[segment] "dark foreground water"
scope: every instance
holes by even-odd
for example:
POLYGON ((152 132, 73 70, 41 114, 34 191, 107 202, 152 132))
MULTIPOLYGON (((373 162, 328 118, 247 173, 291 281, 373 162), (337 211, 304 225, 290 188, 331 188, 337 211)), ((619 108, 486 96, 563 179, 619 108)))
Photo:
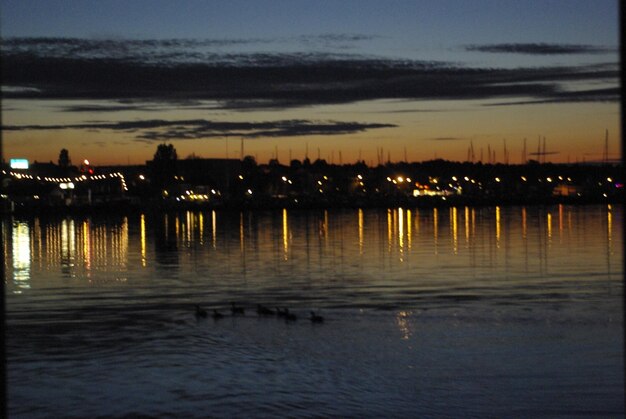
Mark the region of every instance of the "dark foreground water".
POLYGON ((9 415, 16 418, 155 417, 488 417, 624 417, 622 208, 606 206, 573 207, 543 207, 244 212, 212 212, 154 216, 6 220, 2 225, 5 243, 9 415), (256 303, 290 308, 299 318, 294 322, 256 315, 256 303), (222 320, 195 318, 194 303, 226 314, 222 320), (245 316, 230 316, 230 301, 246 307, 245 316), (324 315, 325 322, 317 325, 307 320, 310 309, 324 315))

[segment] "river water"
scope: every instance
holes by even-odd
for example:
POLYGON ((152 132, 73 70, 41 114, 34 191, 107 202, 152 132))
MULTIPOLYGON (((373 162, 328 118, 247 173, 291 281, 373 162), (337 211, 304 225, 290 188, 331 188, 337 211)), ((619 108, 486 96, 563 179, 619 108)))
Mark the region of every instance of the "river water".
POLYGON ((624 416, 623 299, 623 216, 621 206, 508 207, 416 209, 225 212, 215 211, 162 214, 17 218, 3 220, 7 328, 8 412, 14 418, 175 417, 618 417, 624 416), (271 307, 287 307, 299 317, 295 322, 255 313, 258 303, 271 307), (225 314, 223 319, 197 318, 194 304, 225 314), (230 301, 246 309, 244 316, 230 314, 230 301), (308 321, 311 309, 325 317, 323 324, 308 321))

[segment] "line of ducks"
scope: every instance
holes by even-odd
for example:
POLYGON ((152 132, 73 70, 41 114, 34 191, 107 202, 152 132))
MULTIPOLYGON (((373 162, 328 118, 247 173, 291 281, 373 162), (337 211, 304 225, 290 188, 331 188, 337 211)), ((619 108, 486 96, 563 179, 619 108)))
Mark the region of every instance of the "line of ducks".
MULTIPOLYGON (((281 309, 277 307, 273 310, 260 304, 257 304, 257 314, 262 317, 271 316, 275 316, 283 318, 287 321, 293 321, 297 320, 297 316, 293 313, 290 312, 288 308, 281 309)), ((233 302, 231 302, 231 314, 234 316, 244 315, 245 311, 243 307, 238 306, 233 302)), ((207 318, 210 314, 196 303, 195 308, 195 314, 197 318, 207 318)), ((313 323, 321 323, 324 321, 324 317, 316 314, 314 311, 310 311, 310 315, 309 320, 313 323)), ((214 308, 210 316, 216 320, 223 318, 225 316, 214 308)))

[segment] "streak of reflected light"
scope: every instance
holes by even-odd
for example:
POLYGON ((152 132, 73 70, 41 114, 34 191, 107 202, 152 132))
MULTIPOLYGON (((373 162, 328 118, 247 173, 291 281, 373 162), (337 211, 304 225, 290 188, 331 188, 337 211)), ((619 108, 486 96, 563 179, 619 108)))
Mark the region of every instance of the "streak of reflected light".
POLYGON ((438 253, 438 229, 439 225, 438 218, 438 210, 437 208, 433 208, 433 228, 434 248, 434 254, 437 255, 438 253))
POLYGON ((467 244, 469 243, 470 235, 470 214, 469 207, 465 207, 464 210, 464 215, 465 235, 465 239, 467 244))
POLYGON ((408 249, 410 252, 412 245, 412 214, 411 210, 407 210, 407 224, 406 222, 407 230, 407 243, 408 249))
POLYGON ((404 257, 404 211, 402 208, 398 208, 397 212, 398 216, 397 215, 398 221, 398 241, 400 256, 400 262, 404 261, 403 255, 404 257))
POLYGON ((216 246, 216 225, 217 227, 216 218, 216 213, 214 209, 212 212, 212 246, 215 250, 216 246))
POLYGON ((91 259, 92 259, 90 230, 89 225, 89 221, 85 220, 82 225, 82 233, 83 255, 84 264, 86 271, 86 275, 89 277, 91 274, 91 259))
POLYGON ((550 212, 548 212, 547 215, 547 234, 549 239, 553 238, 552 237, 552 216, 550 212))
POLYGON ((451 211, 452 224, 453 242, 453 252, 455 255, 458 254, 458 235, 457 214, 457 208, 452 206, 451 211))
POLYGON ((396 319, 396 324, 401 334, 401 340, 407 340, 411 337, 413 333, 412 328, 410 321, 410 316, 414 313, 411 311, 400 311, 396 316, 395 321, 396 319))
POLYGON ((527 238, 527 212, 525 207, 523 207, 522 210, 522 238, 525 239, 527 238))
POLYGON ((363 254, 364 236, 364 227, 363 210, 359 208, 358 213, 358 234, 359 250, 359 254, 362 255, 363 254))
POLYGON ((239 231, 240 235, 240 251, 243 255, 245 248, 245 236, 244 231, 245 233, 244 224, 244 217, 243 212, 240 212, 240 227, 239 231))
POLYGON ((146 267, 146 231, 145 216, 146 215, 142 214, 140 220, 140 234, 141 256, 141 261, 142 267, 146 267))
POLYGON ((496 206, 496 244, 497 248, 500 248, 501 228, 501 210, 499 206, 496 206))
POLYGON ((30 289, 31 262, 30 229, 27 223, 23 222, 14 223, 12 235, 13 280, 17 288, 14 293, 19 294, 23 292, 22 289, 30 289))
POLYGON ((393 237, 393 228, 392 213, 391 209, 387 209, 387 234, 388 252, 391 252, 393 237))
POLYGON ((286 209, 283 209, 282 214, 283 237, 283 253, 284 260, 288 260, 289 243, 288 240, 289 236, 288 225, 288 214, 286 209))
POLYGON ((204 243, 204 213, 202 212, 200 212, 198 216, 199 222, 199 244, 202 246, 204 243))

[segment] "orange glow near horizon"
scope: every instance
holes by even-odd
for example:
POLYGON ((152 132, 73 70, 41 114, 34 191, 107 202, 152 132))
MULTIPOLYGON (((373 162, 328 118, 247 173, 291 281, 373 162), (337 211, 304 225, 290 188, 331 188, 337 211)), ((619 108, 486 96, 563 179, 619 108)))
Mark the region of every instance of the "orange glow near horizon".
MULTIPOLYGON (((289 158, 303 160, 307 155, 313 161, 319 157, 333 164, 355 163, 360 157, 367 165, 376 166, 380 162, 379 149, 383 151, 382 163, 403 161, 418 162, 440 158, 453 161, 466 161, 471 142, 476 162, 483 154, 483 162, 487 161, 487 149, 495 150, 496 162, 504 162, 504 139, 509 155, 509 164, 519 164, 522 160, 525 137, 527 159, 536 159, 537 137, 546 137, 547 161, 561 163, 600 160, 603 154, 605 129, 609 130, 609 158, 617 158, 621 155, 619 103, 580 103, 492 106, 486 101, 403 101, 381 100, 338 105, 324 105, 275 111, 259 111, 243 112, 187 110, 158 110, 147 115, 134 111, 119 112, 114 115, 95 113, 74 114, 55 111, 49 109, 70 105, 76 101, 29 101, 5 100, 3 113, 5 126, 40 126, 67 125, 93 121, 112 122, 142 119, 186 120, 202 118, 216 122, 267 121, 299 119, 391 124, 396 126, 339 135, 308 135, 289 137, 244 139, 244 154, 254 156, 260 165, 277 156, 280 163, 288 164, 289 158), (403 112, 408 107, 416 108, 416 112, 403 112), (433 112, 419 112, 428 108, 433 112), (104 117, 116 119, 103 121, 104 117)), ((142 131, 69 129, 41 129, 7 130, 3 132, 5 158, 26 158, 31 162, 57 162, 60 150, 66 147, 74 164, 89 159, 93 166, 140 164, 152 159, 157 146, 161 141, 138 138, 142 131)), ((168 141, 175 145, 180 160, 192 155, 205 158, 240 158, 240 138, 227 140, 222 137, 168 141)))

